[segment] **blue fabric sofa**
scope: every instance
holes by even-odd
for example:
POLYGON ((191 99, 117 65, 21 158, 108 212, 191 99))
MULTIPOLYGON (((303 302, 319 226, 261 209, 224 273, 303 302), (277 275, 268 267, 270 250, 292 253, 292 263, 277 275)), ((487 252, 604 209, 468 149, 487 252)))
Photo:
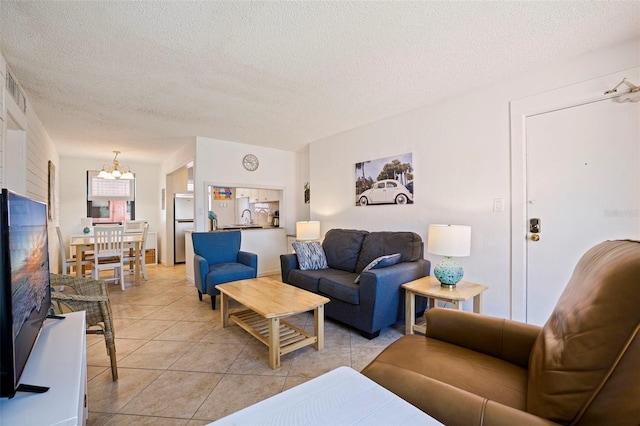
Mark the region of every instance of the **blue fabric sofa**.
MULTIPOLYGON (((300 270, 296 253, 280 255, 281 264, 282 282, 328 297, 332 300, 325 306, 325 316, 356 328, 365 337, 371 339, 378 336, 382 328, 389 326, 404 318, 404 291, 400 285, 430 274, 430 261, 423 259, 424 245, 420 236, 412 232, 370 232, 362 230, 332 229, 326 233, 322 245, 326 257, 328 268, 316 270, 300 270), (401 253, 400 262, 394 265, 362 272, 369 263, 379 256, 401 253), (359 274, 361 282, 353 283, 359 274)), ((416 297, 416 312, 423 312, 426 307, 426 299, 416 297)))
POLYGON ((202 300, 202 295, 207 294, 211 296, 212 309, 215 310, 216 295, 221 293, 214 287, 218 284, 244 279, 257 278, 257 255, 249 252, 240 251, 241 241, 241 231, 216 231, 214 232, 192 232, 192 237, 194 252, 194 275, 195 285, 198 290, 199 300, 202 300))

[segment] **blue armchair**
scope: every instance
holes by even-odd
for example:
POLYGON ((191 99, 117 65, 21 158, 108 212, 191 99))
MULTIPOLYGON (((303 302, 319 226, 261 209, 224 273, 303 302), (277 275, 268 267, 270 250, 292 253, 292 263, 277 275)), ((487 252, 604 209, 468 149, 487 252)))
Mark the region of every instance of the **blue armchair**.
POLYGON ((202 300, 202 295, 207 294, 211 296, 212 309, 215 310, 216 295, 221 293, 214 287, 218 284, 244 279, 257 278, 257 255, 249 252, 240 251, 241 231, 220 231, 218 232, 196 232, 192 233, 194 253, 195 284, 198 290, 199 299, 202 300))

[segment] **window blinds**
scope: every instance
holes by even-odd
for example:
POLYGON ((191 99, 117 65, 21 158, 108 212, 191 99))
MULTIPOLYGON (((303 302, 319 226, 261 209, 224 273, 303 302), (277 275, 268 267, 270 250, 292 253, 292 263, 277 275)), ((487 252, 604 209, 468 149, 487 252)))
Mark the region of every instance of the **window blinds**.
POLYGON ((90 201, 135 201, 135 180, 102 179, 97 177, 99 171, 88 171, 87 200, 90 201))

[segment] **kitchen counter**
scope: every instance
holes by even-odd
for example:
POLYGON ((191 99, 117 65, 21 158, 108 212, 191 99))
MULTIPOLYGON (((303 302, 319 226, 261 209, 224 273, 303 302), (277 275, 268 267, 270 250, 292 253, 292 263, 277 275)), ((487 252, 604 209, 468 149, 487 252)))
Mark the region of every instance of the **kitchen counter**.
POLYGON ((267 229, 283 229, 283 228, 266 225, 260 225, 254 224, 250 225, 236 224, 231 225, 223 225, 216 228, 216 231, 237 230, 246 230, 267 229))
MULTIPOLYGON (((257 254, 258 256, 258 276, 264 276, 280 274, 280 255, 288 252, 287 245, 286 229, 281 227, 263 226, 257 227, 255 224, 252 228, 218 228, 215 232, 226 232, 230 230, 241 230, 241 250, 257 254)), ((185 235, 186 259, 186 275, 189 282, 194 282, 193 247, 191 235, 193 231, 187 231, 185 235)))

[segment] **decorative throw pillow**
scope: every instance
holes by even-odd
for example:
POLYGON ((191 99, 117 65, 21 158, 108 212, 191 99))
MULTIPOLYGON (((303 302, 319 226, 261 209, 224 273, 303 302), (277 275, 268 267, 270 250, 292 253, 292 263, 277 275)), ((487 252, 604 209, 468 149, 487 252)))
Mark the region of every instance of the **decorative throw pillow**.
MULTIPOLYGON (((377 269, 397 264, 401 260, 401 255, 399 252, 394 254, 381 256, 375 259, 368 264, 361 272, 366 272, 373 269, 377 269)), ((358 275, 354 281, 355 284, 359 283, 360 279, 360 275, 358 275)))
POLYGON ((311 242, 294 242, 292 245, 296 253, 299 265, 301 270, 310 270, 327 269, 328 267, 326 257, 322 245, 318 242, 313 241, 311 242))

